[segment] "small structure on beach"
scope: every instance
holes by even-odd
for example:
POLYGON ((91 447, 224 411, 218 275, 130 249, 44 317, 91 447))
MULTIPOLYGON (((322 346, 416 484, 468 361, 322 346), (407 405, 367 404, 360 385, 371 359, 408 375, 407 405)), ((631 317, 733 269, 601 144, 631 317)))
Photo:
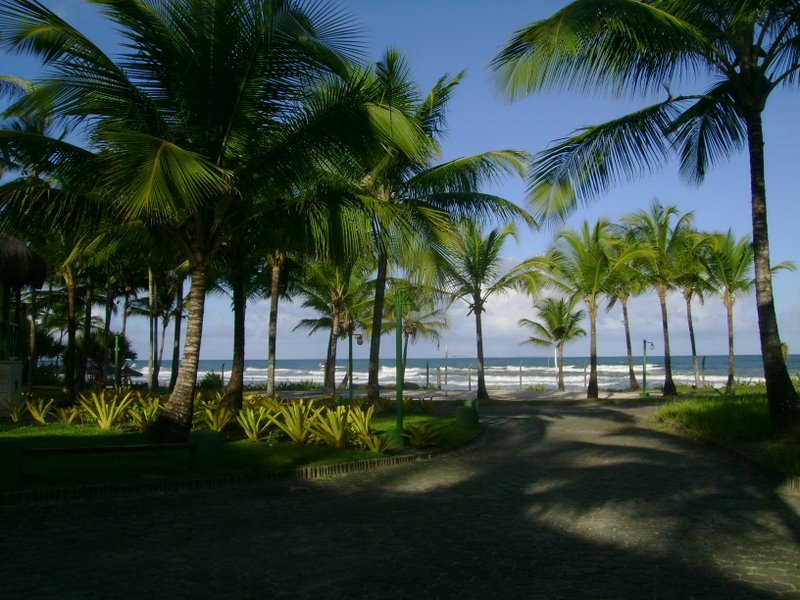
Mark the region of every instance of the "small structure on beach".
POLYGON ((7 402, 18 402, 22 385, 23 361, 17 360, 18 352, 17 345, 22 312, 21 290, 26 286, 41 288, 46 278, 46 264, 42 258, 20 241, 10 236, 0 235, 0 404, 7 402))

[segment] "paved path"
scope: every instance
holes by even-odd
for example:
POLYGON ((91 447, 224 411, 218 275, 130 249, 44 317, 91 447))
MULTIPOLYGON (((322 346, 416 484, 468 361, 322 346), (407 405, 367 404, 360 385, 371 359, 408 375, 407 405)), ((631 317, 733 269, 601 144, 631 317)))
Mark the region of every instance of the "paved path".
POLYGON ((388 598, 681 598, 800 598, 800 497, 780 494, 768 480, 712 450, 636 425, 647 409, 588 406, 503 407, 483 411, 488 431, 469 447, 426 461, 317 481, 290 481, 128 497, 0 507, 0 598, 17 598, 388 598))

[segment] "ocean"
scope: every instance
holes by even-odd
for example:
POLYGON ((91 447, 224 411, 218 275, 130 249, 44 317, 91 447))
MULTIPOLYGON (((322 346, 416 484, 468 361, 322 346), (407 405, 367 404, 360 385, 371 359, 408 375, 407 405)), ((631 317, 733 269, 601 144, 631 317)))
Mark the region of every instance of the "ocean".
MULTIPOLYGON (((523 390, 532 387, 548 389, 556 389, 556 373, 553 357, 493 357, 485 359, 485 380, 488 389, 523 390)), ((445 390, 461 391, 476 389, 476 360, 468 358, 409 358, 404 381, 424 386, 436 387, 445 390)), ((322 384, 324 360, 316 359, 277 360, 276 371, 276 383, 310 381, 322 384)), ((600 389, 625 389, 628 385, 627 359, 623 357, 598 357, 598 381, 600 389)), ((564 358, 564 375, 566 389, 573 391, 584 390, 588 381, 589 367, 588 357, 564 358)), ((724 386, 727 378, 727 355, 699 356, 701 369, 706 385, 717 387, 724 386)), ((735 363, 735 378, 744 382, 763 381, 763 370, 760 355, 737 355, 735 363)), ((266 383, 267 369, 265 360, 247 360, 244 374, 245 386, 262 386, 266 383)), ((690 356, 673 356, 673 378, 676 383, 692 385, 694 381, 690 356)), ((647 383, 649 388, 661 386, 664 376, 663 357, 647 357, 647 383)), ((198 381, 208 372, 221 373, 226 382, 230 374, 230 363, 218 360, 201 360, 199 364, 198 381)), ((383 385, 393 385, 397 379, 394 360, 382 360, 378 381, 383 385)), ((368 363, 367 359, 353 359, 354 385, 366 384, 368 363)), ((160 385, 168 384, 171 366, 170 361, 165 361, 159 374, 160 385)), ((148 370, 147 364, 139 360, 131 366, 144 375, 140 378, 135 378, 133 382, 145 382, 148 370)), ((336 361, 337 385, 347 372, 347 358, 336 361)), ((800 372, 800 357, 790 356, 788 365, 791 375, 800 372)), ((642 381, 642 359, 638 356, 635 360, 635 372, 640 385, 642 381)))

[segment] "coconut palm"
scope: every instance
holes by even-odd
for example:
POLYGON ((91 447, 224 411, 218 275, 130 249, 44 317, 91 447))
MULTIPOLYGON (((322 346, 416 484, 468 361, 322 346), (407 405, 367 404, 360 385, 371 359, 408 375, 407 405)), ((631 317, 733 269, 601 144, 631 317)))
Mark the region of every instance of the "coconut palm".
POLYGON ((692 231, 691 224, 693 213, 681 214, 675 206, 665 207, 655 200, 651 204, 649 211, 639 210, 624 216, 622 220, 630 236, 643 251, 636 261, 636 266, 644 276, 648 284, 655 290, 660 304, 664 345, 664 360, 665 380, 663 386, 663 395, 668 396, 677 394, 676 388, 672 375, 667 303, 667 292, 673 288, 680 274, 679 258, 683 247, 692 231))
POLYGON ((447 238, 442 267, 446 288, 454 300, 460 298, 468 304, 468 314, 474 314, 475 318, 477 353, 477 399, 489 399, 485 384, 483 332, 482 317, 488 298, 495 294, 504 292, 517 285, 519 280, 513 270, 505 273, 501 273, 502 261, 501 253, 504 243, 511 237, 516 237, 516 229, 512 223, 491 230, 485 234, 475 220, 466 218, 456 223, 454 230, 447 238))
MULTIPOLYGON (((550 254, 553 283, 570 297, 574 301, 581 299, 585 302, 590 326, 590 372, 587 390, 587 398, 594 399, 599 397, 597 366, 597 335, 596 320, 601 296, 608 292, 611 263, 610 251, 611 237, 609 233, 610 225, 606 219, 599 219, 592 227, 585 219, 578 230, 566 229, 559 231, 550 254)), ((627 255, 623 259, 627 262, 627 255)))
POLYGON ((535 164, 530 185, 542 214, 560 214, 623 179, 632 178, 667 163, 674 150, 680 158, 682 174, 692 182, 701 183, 710 167, 745 147, 750 158, 751 202, 757 305, 762 354, 771 418, 780 429, 800 421, 800 403, 782 355, 771 280, 767 217, 762 114, 774 89, 799 84, 800 62, 797 41, 800 30, 800 4, 793 0, 717 0, 708 3, 689 0, 576 0, 550 17, 523 27, 499 53, 493 63, 501 87, 511 95, 521 95, 546 87, 645 94, 666 89, 668 97, 629 115, 585 129, 551 147, 535 164), (710 84, 702 93, 674 96, 669 90, 686 75, 705 75, 710 84))
POLYGON ((557 390, 565 391, 563 372, 563 355, 565 345, 577 337, 586 336, 586 331, 579 325, 585 316, 584 310, 574 310, 577 298, 568 299, 547 297, 537 308, 541 321, 535 321, 525 318, 518 320, 518 326, 529 328, 533 334, 521 343, 555 348, 557 352, 558 370, 557 390))
MULTIPOLYGON (((82 119, 91 125, 90 136, 99 151, 92 164, 97 174, 84 180, 96 195, 99 182, 105 197, 117 198, 113 207, 123 219, 145 221, 172 233, 184 246, 191 274, 185 346, 178 381, 154 431, 161 437, 185 437, 190 427, 203 321, 207 269, 216 252, 241 224, 254 217, 246 205, 281 196, 299 184, 311 163, 329 161, 351 141, 358 146, 389 130, 390 121, 404 132, 402 115, 392 115, 379 104, 368 109, 363 89, 334 75, 345 75, 355 50, 356 33, 344 16, 321 3, 286 0, 178 0, 157 3, 158 10, 138 0, 101 0, 107 16, 114 21, 126 44, 119 60, 113 61, 84 36, 40 4, 27 0, 6 0, 0 7, 0 34, 9 48, 43 57, 50 75, 43 86, 25 96, 22 108, 51 106, 59 115, 82 119)), ((25 144, 28 140, 17 135, 12 141, 25 144)))
MULTIPOLYGON (((420 93, 412 79, 408 64, 399 52, 389 49, 369 75, 371 87, 387 103, 416 123, 424 136, 422 150, 417 156, 379 145, 362 157, 363 171, 354 185, 354 192, 368 209, 365 226, 372 236, 373 252, 377 262, 375 285, 375 301, 370 329, 368 396, 375 400, 379 395, 378 381, 381 332, 387 279, 390 274, 390 267, 402 263, 401 256, 409 254, 409 246, 428 249, 436 244, 440 232, 449 228, 448 219, 469 215, 529 219, 527 213, 511 202, 479 191, 481 185, 509 174, 523 174, 529 157, 525 152, 509 150, 493 151, 459 158, 441 163, 436 162, 440 153, 439 142, 445 132, 445 115, 453 92, 463 75, 441 77, 427 94, 420 93)), ((426 253, 416 253, 415 260, 419 265, 426 253)))

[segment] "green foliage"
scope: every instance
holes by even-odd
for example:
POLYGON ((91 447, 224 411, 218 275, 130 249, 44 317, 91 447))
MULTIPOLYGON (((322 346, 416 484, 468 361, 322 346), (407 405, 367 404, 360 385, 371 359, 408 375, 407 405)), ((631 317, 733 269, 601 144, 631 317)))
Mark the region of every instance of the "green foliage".
POLYGON ((135 403, 130 407, 128 414, 138 430, 144 432, 148 431, 155 421, 163 408, 160 396, 153 396, 143 395, 137 391, 135 403))
POLYGON ((348 444, 352 436, 352 432, 348 426, 349 421, 348 416, 349 411, 347 407, 342 404, 334 408, 323 408, 316 411, 313 419, 309 425, 310 430, 326 444, 336 448, 343 448, 348 444))
POLYGON ((419 449, 426 447, 435 446, 438 435, 438 429, 427 423, 422 423, 418 425, 411 424, 407 425, 405 430, 402 434, 409 442, 412 448, 419 449))
POLYGON ((403 407, 404 413, 408 414, 409 413, 411 412, 414 406, 415 402, 413 398, 408 397, 404 397, 403 400, 403 407))
POLYGON ((252 405, 243 408, 236 416, 236 420, 242 428, 247 438, 251 441, 255 442, 268 438, 268 431, 272 416, 271 411, 264 406, 252 405))
POLYGON ((302 381, 297 381, 293 382, 289 381, 285 381, 278 383, 275 387, 276 391, 297 391, 318 390, 322 390, 323 386, 321 383, 310 380, 306 380, 302 381))
POLYGON ((77 417, 80 415, 80 410, 74 406, 68 407, 57 407, 52 411, 58 422, 64 425, 72 425, 77 417))
POLYGON ((366 410, 357 407, 352 408, 348 414, 348 422, 353 434, 363 441, 371 436, 372 424, 372 420, 375 409, 375 405, 370 405, 366 410))
POLYGON ((374 434, 359 438, 366 448, 367 448, 372 452, 379 454, 385 453, 389 446, 389 437, 385 434, 374 434))
POLYGON ((120 421, 134 400, 134 393, 130 390, 124 390, 116 389, 107 394, 106 390, 99 392, 93 392, 88 395, 80 394, 78 400, 80 405, 91 421, 96 422, 100 429, 105 430, 114 428, 120 421))
MULTIPOLYGON (((229 407, 221 405, 212 405, 206 404, 200 408, 200 420, 208 429, 219 432, 222 432, 227 425, 234 417, 234 413, 229 407)), ((249 410, 253 410, 251 407, 249 410)))
POLYGON ((213 372, 206 372, 202 379, 197 385, 198 389, 203 392, 220 392, 223 388, 223 381, 221 375, 213 372))
POLYGON ((28 413, 35 422, 41 425, 46 425, 48 414, 53 410, 55 403, 55 399, 52 398, 48 400, 41 398, 27 397, 24 402, 28 413))
POLYGON ((307 404, 302 398, 298 401, 280 405, 280 412, 276 415, 268 415, 269 420, 273 423, 293 442, 297 444, 305 444, 313 434, 310 425, 314 418, 315 411, 313 406, 314 402, 310 400, 307 404))
POLYGON ((435 405, 433 398, 421 398, 418 400, 418 404, 423 413, 427 415, 434 415, 435 405))
POLYGON ((377 401, 379 406, 383 412, 388 413, 394 411, 395 407, 395 403, 391 400, 387 398, 381 397, 377 401))
POLYGON ((6 400, 3 404, 4 409, 7 411, 9 417, 13 423, 19 423, 23 417, 26 411, 26 404, 22 401, 16 401, 6 400))
POLYGON ((663 422, 675 425, 692 434, 718 443, 749 442, 770 438, 775 432, 769 417, 766 395, 739 395, 734 397, 701 397, 682 399, 664 404, 656 412, 656 418, 663 422))

